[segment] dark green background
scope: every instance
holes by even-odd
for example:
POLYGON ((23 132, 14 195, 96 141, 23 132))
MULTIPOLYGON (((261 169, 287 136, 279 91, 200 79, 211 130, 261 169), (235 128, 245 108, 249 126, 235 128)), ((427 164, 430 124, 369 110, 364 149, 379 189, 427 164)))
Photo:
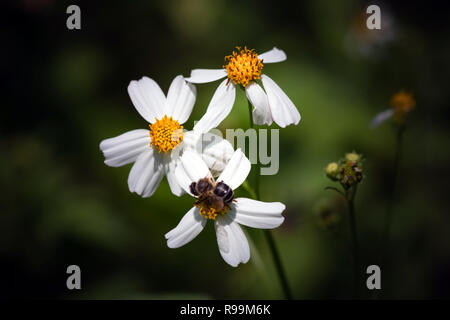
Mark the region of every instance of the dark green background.
MULTIPOLYGON (((382 243, 381 232, 390 192, 396 133, 388 123, 373 131, 367 127, 373 115, 389 107, 390 96, 402 88, 413 92, 418 105, 409 118, 404 140, 388 263, 382 266, 382 298, 450 298, 449 174, 448 77, 450 69, 449 10, 444 2, 409 2, 381 3, 382 31, 370 31, 365 28, 365 3, 356 1, 310 1, 306 2, 181 0, 175 1, 19 1, 8 2, 2 6, 0 65, 2 77, 0 159, 0 296, 4 298, 192 298, 259 299, 283 297, 262 231, 247 229, 253 244, 250 263, 232 269, 220 257, 212 224, 187 246, 174 250, 167 248, 164 237, 192 205, 192 198, 172 196, 165 179, 152 198, 144 199, 128 191, 127 178, 131 166, 111 168, 104 165, 98 142, 136 128, 144 128, 148 125, 136 112, 126 92, 129 81, 147 75, 159 83, 165 93, 176 74, 188 75, 192 68, 218 68, 236 45, 246 45, 261 53, 276 46, 284 50, 289 58, 283 63, 266 65, 263 71, 277 82, 294 102, 303 116, 300 124, 280 130, 280 169, 278 175, 261 177, 262 200, 286 203, 285 223, 274 232, 295 298, 352 298, 352 268, 345 206, 332 191, 323 191, 331 182, 324 176, 324 167, 353 149, 364 154, 364 179, 357 194, 356 207, 363 265, 381 264, 382 243), (341 222, 332 233, 317 224, 319 210, 330 206, 341 215, 341 222), (82 268, 82 291, 66 290, 66 267, 74 263, 82 268), (70 4, 80 5, 83 29, 70 31, 66 27, 66 8, 70 4)), ((244 93, 239 91, 236 105, 220 128, 248 128, 248 113, 244 93)), ((197 101, 186 129, 201 117, 218 83, 198 85, 197 101)))

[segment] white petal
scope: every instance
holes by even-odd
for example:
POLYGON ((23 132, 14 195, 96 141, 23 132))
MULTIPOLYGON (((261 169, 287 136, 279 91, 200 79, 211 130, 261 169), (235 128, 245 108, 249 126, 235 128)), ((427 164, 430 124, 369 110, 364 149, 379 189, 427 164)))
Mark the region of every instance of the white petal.
POLYGON ((134 162, 141 153, 150 147, 150 141, 149 130, 143 129, 136 129, 115 137, 103 140, 100 144, 100 148, 105 156, 105 164, 112 167, 118 167, 134 162))
POLYGON ((193 83, 203 83, 212 82, 227 76, 227 74, 226 70, 222 68, 223 69, 195 69, 191 71, 191 74, 189 78, 186 78, 186 81, 193 83))
POLYGON ((230 265, 234 267, 237 267, 239 263, 247 263, 250 257, 250 251, 248 242, 242 230, 238 224, 234 222, 226 215, 219 217, 215 220, 216 236, 220 253, 223 259, 230 265))
POLYGON ((263 60, 263 63, 274 63, 283 61, 287 59, 287 57, 284 51, 274 47, 273 49, 262 54, 258 55, 258 58, 263 60))
POLYGON ((166 234, 165 237, 167 240, 167 244, 169 248, 178 248, 184 245, 194 239, 203 229, 207 221, 204 217, 200 216, 198 208, 193 207, 185 214, 177 226, 166 234))
POLYGON ((279 126, 284 128, 288 125, 293 124, 297 125, 301 118, 299 113, 297 109, 293 103, 277 84, 270 78, 266 75, 261 75, 261 79, 268 97, 269 105, 273 119, 279 126))
POLYGON ((167 97, 166 106, 166 112, 168 117, 172 116, 173 120, 178 120, 180 124, 182 124, 187 121, 192 111, 195 102, 196 96, 196 89, 194 85, 185 81, 183 76, 179 75, 180 76, 175 77, 170 86, 167 97))
POLYGON ((219 86, 215 92, 205 113, 203 117, 195 124, 194 129, 195 132, 203 133, 207 132, 213 128, 215 128, 227 117, 231 110, 233 106, 235 99, 236 91, 235 86, 230 82, 227 86, 228 79, 225 79, 219 86))
POLYGON ((253 116, 253 122, 258 125, 265 125, 263 124, 272 125, 272 117, 269 106, 269 102, 266 94, 262 88, 255 82, 253 82, 247 86, 246 85, 245 91, 248 99, 254 107, 252 114, 253 116))
POLYGON ((237 198, 235 202, 233 202, 234 206, 228 213, 232 218, 235 213, 234 219, 237 223, 245 225, 253 228, 270 229, 280 226, 283 222, 284 218, 281 214, 285 209, 285 205, 279 202, 264 202, 246 198, 237 198))
POLYGON ((230 142, 217 135, 211 133, 197 134, 191 131, 185 133, 183 141, 186 147, 199 153, 206 164, 211 171, 213 176, 223 171, 226 165, 229 161, 234 153, 234 150, 230 142))
POLYGON ((147 122, 151 123, 155 123, 155 118, 159 119, 164 116, 164 108, 166 101, 164 94, 158 84, 153 80, 147 77, 143 77, 138 81, 135 80, 131 81, 128 87, 128 92, 133 103, 135 107, 139 113, 147 122))
POLYGON ((137 159, 130 172, 128 179, 129 190, 143 197, 150 197, 156 190, 164 175, 163 161, 161 161, 160 157, 153 148, 149 148, 140 155, 137 159))
POLYGON ((243 182, 247 177, 249 173, 251 168, 251 164, 250 162, 240 148, 234 152, 232 157, 229 161, 227 165, 221 174, 217 179, 218 183, 222 181, 229 186, 234 190, 238 188, 243 182))
POLYGON ((205 135, 204 133, 202 158, 205 162, 210 170, 216 172, 222 172, 231 158, 234 153, 234 150, 230 142, 216 135, 206 133, 205 135))
POLYGON ((178 157, 175 158, 170 155, 166 155, 165 163, 164 164, 164 168, 168 183, 172 193, 177 196, 181 196, 184 192, 184 191, 178 183, 178 180, 176 179, 175 172, 176 168, 180 161, 178 157))
POLYGON ((200 142, 201 134, 195 133, 192 131, 184 131, 183 139, 182 144, 183 142, 183 148, 186 149, 193 149, 197 151, 200 144, 200 142))
POLYGON ((370 124, 371 129, 372 128, 376 128, 394 115, 394 110, 392 109, 388 109, 377 114, 372 120, 370 124))
POLYGON ((189 189, 189 187, 192 182, 196 182, 200 179, 211 176, 210 172, 207 166, 200 156, 196 152, 192 150, 186 150, 181 157, 179 162, 175 170, 175 175, 179 185, 188 193, 192 195, 189 189))

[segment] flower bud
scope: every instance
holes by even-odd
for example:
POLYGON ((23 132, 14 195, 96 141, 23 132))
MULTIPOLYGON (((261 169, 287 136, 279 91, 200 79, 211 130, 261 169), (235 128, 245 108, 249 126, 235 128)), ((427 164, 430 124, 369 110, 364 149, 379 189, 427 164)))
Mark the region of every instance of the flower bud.
POLYGON ((347 161, 356 162, 358 162, 360 159, 361 158, 360 155, 355 152, 351 152, 353 153, 347 153, 345 157, 347 161))
POLYGON ((348 188, 359 183, 362 179, 362 169, 358 166, 357 162, 349 161, 347 160, 343 165, 340 170, 340 181, 342 185, 346 188, 348 188))
POLYGON ((332 162, 328 164, 326 168, 326 173, 329 178, 333 180, 337 180, 337 176, 339 172, 339 167, 338 163, 334 162, 332 162))

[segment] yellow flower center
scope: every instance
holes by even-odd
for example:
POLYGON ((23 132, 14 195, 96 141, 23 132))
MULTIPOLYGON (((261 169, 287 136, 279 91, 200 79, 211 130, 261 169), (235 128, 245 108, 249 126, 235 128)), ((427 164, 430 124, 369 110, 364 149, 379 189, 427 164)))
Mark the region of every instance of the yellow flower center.
POLYGON ((233 51, 232 54, 225 57, 225 61, 228 62, 222 67, 227 71, 229 79, 235 84, 241 84, 244 88, 252 81, 256 79, 260 79, 261 73, 263 66, 262 60, 258 58, 257 54, 253 51, 255 49, 249 50, 245 46, 243 50, 239 47, 236 47, 237 51, 233 51))
POLYGON ((412 95, 412 94, 404 92, 405 91, 401 91, 392 96, 391 105, 393 109, 397 112, 407 113, 408 112, 413 109, 414 109, 416 103, 412 95))
POLYGON ((226 214, 229 208, 225 205, 223 205, 223 202, 219 201, 214 197, 206 196, 201 196, 194 202, 194 206, 199 208, 199 214, 206 218, 207 219, 215 220, 218 214, 222 215, 226 214))
POLYGON ((155 123, 149 125, 150 129, 151 145, 155 148, 160 152, 162 151, 166 153, 175 148, 183 139, 183 126, 181 126, 177 120, 173 120, 172 117, 167 117, 166 115, 160 119, 156 119, 155 123))
POLYGON ((219 214, 223 215, 227 213, 227 211, 228 210, 224 209, 217 211, 218 210, 214 208, 210 208, 200 207, 199 211, 200 215, 204 216, 207 219, 215 220, 216 216, 219 214))

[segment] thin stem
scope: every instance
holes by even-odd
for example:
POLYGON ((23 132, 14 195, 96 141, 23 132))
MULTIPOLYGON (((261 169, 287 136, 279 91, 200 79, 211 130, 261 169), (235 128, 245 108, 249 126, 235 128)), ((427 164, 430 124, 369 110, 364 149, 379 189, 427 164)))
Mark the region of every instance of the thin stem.
POLYGON ((283 267, 275 241, 271 232, 271 231, 266 229, 264 232, 266 238, 268 242, 270 249, 272 253, 272 257, 274 261, 278 274, 280 282, 282 286, 283 291, 287 300, 292 300, 292 295, 283 267))
POLYGON ((349 216, 349 220, 352 242, 352 248, 354 264, 354 292, 356 297, 358 296, 360 276, 361 275, 360 271, 359 250, 357 233, 356 224, 356 216, 354 206, 354 200, 356 193, 357 188, 355 184, 353 189, 347 190, 346 195, 347 200, 348 204, 349 216))
POLYGON ((384 242, 385 254, 383 258, 383 264, 386 257, 390 234, 391 224, 392 226, 394 204, 396 199, 396 188, 398 176, 399 166, 402 148, 403 134, 406 127, 402 126, 397 130, 396 141, 396 149, 393 168, 392 179, 392 189, 388 200, 386 217, 383 236, 384 242))
POLYGON ((257 161, 256 166, 254 181, 256 198, 258 201, 260 198, 260 190, 259 186, 260 176, 260 168, 259 161, 257 161))
POLYGON ((324 190, 332 190, 337 192, 345 198, 347 202, 349 214, 349 222, 351 237, 353 261, 354 261, 354 294, 357 298, 359 293, 359 288, 361 273, 361 268, 359 254, 359 248, 357 232, 356 223, 356 217, 354 205, 354 201, 356 194, 357 189, 357 185, 354 185, 354 187, 344 188, 344 192, 335 187, 327 186, 324 190))
MULTIPOLYGON (((396 199, 397 194, 396 193, 399 167, 402 149, 404 130, 405 132, 405 126, 403 125, 398 128, 396 136, 396 149, 394 159, 392 175, 392 188, 388 200, 386 212, 386 215, 382 237, 382 248, 383 248, 381 260, 382 267, 385 267, 387 261, 390 238, 391 228, 392 227, 394 206, 396 199)), ((374 298, 378 298, 378 291, 380 290, 375 290, 374 294, 374 298)))
MULTIPOLYGON (((292 300, 292 295, 283 266, 275 240, 270 230, 265 229, 264 233, 268 243, 272 256, 285 297, 288 300, 292 300)), ((256 169, 254 180, 254 192, 246 181, 243 187, 247 189, 254 199, 259 200, 260 198, 259 180, 260 172, 260 167, 258 159, 256 165, 256 169)), ((248 103, 250 128, 254 128, 253 122, 252 111, 252 106, 249 100, 248 103)))
MULTIPOLYGON (((259 199, 260 193, 259 187, 260 167, 258 159, 257 158, 256 165, 256 169, 254 175, 254 190, 256 195, 256 199, 260 200, 259 199)), ((254 126, 253 121, 252 110, 252 106, 250 102, 251 101, 248 101, 249 119, 250 128, 255 129, 254 126)))
POLYGON ((346 197, 346 195, 340 190, 337 188, 328 186, 324 188, 326 189, 324 190, 332 190, 337 192, 344 197, 346 197))
POLYGON ((248 99, 248 103, 249 117, 249 122, 250 128, 254 128, 253 120, 252 107, 252 106, 249 100, 248 99))
POLYGON ((250 186, 247 180, 245 180, 242 185, 253 199, 255 199, 259 198, 256 193, 250 186))

